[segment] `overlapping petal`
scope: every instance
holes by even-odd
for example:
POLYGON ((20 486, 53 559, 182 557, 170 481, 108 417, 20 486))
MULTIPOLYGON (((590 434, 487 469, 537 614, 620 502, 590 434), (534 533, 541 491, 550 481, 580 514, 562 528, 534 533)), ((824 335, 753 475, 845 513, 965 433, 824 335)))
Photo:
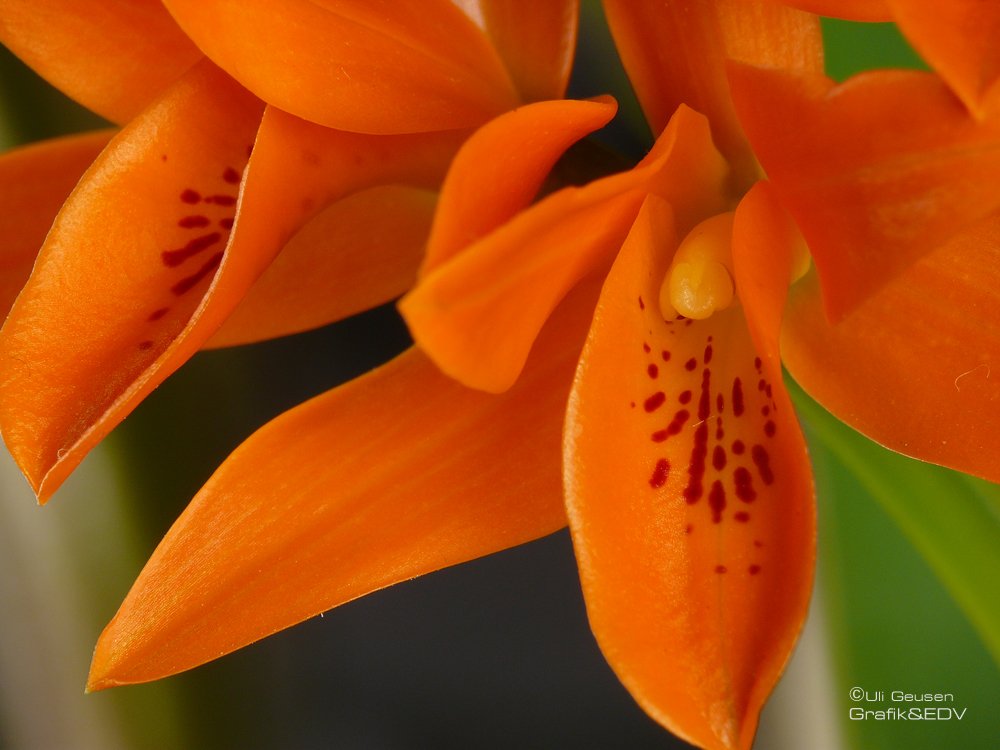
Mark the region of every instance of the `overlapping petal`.
POLYGON ((160 100, 119 134, 89 171, 58 217, 30 280, 0 335, 0 413, 8 446, 43 502, 81 460, 146 394, 191 356, 214 332, 286 242, 313 214, 344 194, 384 182, 408 182, 424 186, 438 183, 461 135, 456 133, 387 137, 352 134, 321 128, 270 108, 261 122, 262 104, 207 61, 191 71, 160 100))
POLYGON ((28 278, 40 247, 61 205, 89 165, 106 145, 113 133, 109 131, 100 131, 46 141, 11 151, 0 157, 0 204, 5 208, 0 217, 0 234, 4 239, 0 262, 0 316, 5 317, 28 278))
POLYGON ((1000 46, 996 43, 1000 34, 1000 4, 987 0, 949 0, 943 3, 936 0, 886 0, 900 29, 927 61, 949 84, 970 110, 978 117, 983 118, 989 113, 1000 114, 1000 46))
POLYGON ((502 62, 483 31, 449 0, 165 0, 165 4, 184 30, 213 61, 266 102, 312 122, 349 131, 390 134, 472 127, 518 104, 517 95, 502 62))
POLYGON ((605 0, 604 6, 619 51, 655 135, 660 133, 679 105, 684 104, 708 117, 717 146, 732 165, 746 188, 757 176, 756 162, 735 114, 726 77, 725 60, 732 59, 755 65, 816 72, 823 71, 822 43, 818 18, 777 4, 736 0, 605 0))
POLYGON ((542 4, 534 0, 472 0, 495 47, 502 58, 523 100, 528 102, 563 98, 570 76, 576 41, 580 0, 548 0, 542 4))
POLYGON ((542 333, 543 347, 514 389, 499 397, 467 389, 442 375, 419 350, 412 350, 377 370, 285 413, 252 436, 222 465, 163 540, 97 645, 90 681, 91 689, 149 680, 191 668, 351 599, 403 580, 550 533, 565 524, 559 468, 562 413, 595 296, 591 289, 569 298, 542 333))
POLYGON ((783 339, 783 354, 789 370, 801 385, 839 418, 880 443, 902 453, 1000 482, 1000 443, 994 426, 1000 422, 1000 219, 995 216, 966 231, 909 268, 835 326, 827 322, 820 306, 816 278, 805 279, 792 293, 783 339))
POLYGON ((616 104, 609 96, 590 101, 558 100, 533 103, 504 114, 482 127, 463 145, 449 171, 441 191, 440 209, 435 217, 433 231, 421 273, 425 275, 512 217, 531 202, 560 156, 575 142, 606 124, 616 112, 616 104))
POLYGON ((568 188, 551 195, 428 274, 401 303, 401 310, 417 342, 447 374, 470 386, 498 393, 513 384, 546 317, 571 287, 587 273, 609 262, 625 237, 647 190, 656 192, 673 204, 680 224, 690 225, 691 217, 700 216, 723 202, 726 166, 712 144, 705 119, 685 107, 680 109, 650 155, 632 171, 598 180, 582 188, 568 188))
POLYGON ((342 199, 317 215, 295 234, 207 344, 212 347, 249 343, 300 332, 325 325, 397 298, 413 286, 424 254, 436 200, 434 192, 412 188, 388 186, 371 189, 342 199))
POLYGON ((1000 120, 974 121, 939 78, 923 72, 883 71, 860 75, 839 86, 823 76, 803 76, 733 64, 731 70, 736 106, 758 157, 807 240, 818 269, 827 311, 834 319, 840 318, 923 256, 962 230, 1000 209, 1000 183, 994 178, 1000 168, 1000 120))
POLYGON ((178 27, 159 0, 5 0, 0 7, 0 41, 44 78, 75 100, 113 121, 124 123, 140 112, 202 55, 178 27))
POLYGON ((776 343, 781 307, 788 281, 787 267, 774 284, 763 275, 787 258, 781 229, 771 225, 770 206, 752 193, 740 208, 736 226, 741 267, 737 280, 744 303, 703 321, 663 320, 655 301, 676 242, 669 207, 653 195, 648 198, 604 286, 570 399, 564 448, 568 510, 591 624, 606 657, 630 692, 651 716, 685 739, 705 748, 750 748, 761 706, 778 678, 804 619, 808 602, 815 543, 813 497, 804 443, 782 383, 776 343))

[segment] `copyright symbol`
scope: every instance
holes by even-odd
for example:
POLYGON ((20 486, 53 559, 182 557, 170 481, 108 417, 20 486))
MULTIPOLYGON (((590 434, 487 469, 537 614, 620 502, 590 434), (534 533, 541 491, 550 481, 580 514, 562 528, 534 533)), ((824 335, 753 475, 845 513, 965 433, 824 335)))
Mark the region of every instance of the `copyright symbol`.
POLYGON ((863 689, 859 687, 853 687, 849 692, 849 696, 851 700, 856 702, 862 700, 865 694, 863 689))

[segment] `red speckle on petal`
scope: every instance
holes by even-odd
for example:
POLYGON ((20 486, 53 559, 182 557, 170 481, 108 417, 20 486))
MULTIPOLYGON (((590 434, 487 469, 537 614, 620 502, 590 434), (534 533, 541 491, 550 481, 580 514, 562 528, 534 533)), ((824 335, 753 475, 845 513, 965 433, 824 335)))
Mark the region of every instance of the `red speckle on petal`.
POLYGON ((643 299, 642 296, 638 296, 638 301, 639 309, 641 310, 645 310, 645 304, 643 299))
POLYGON ((744 523, 748 522, 750 519, 750 514, 744 511, 739 511, 734 514, 734 518, 737 522, 744 523))
POLYGON ((652 379, 658 378, 659 370, 656 364, 650 363, 647 368, 647 375, 652 379))
POLYGON ((718 472, 725 468, 727 460, 726 450, 722 446, 716 445, 713 451, 713 466, 718 472))
POLYGON ((732 389, 732 402, 734 415, 738 417, 742 415, 744 411, 744 399, 741 380, 738 377, 734 379, 732 389))
POLYGON ((690 358, 685 364, 684 366, 687 371, 693 371, 697 366, 697 362, 696 358, 690 358))
POLYGON ((703 487, 702 482, 705 474, 707 453, 708 427, 706 423, 702 422, 695 432, 694 441, 688 470, 689 476, 688 484, 682 492, 688 504, 693 504, 699 500, 703 493, 703 487))
POLYGON ((678 399, 681 404, 686 404, 690 402, 693 394, 690 390, 685 390, 679 395, 678 399))
POLYGON ((776 431, 776 426, 774 421, 768 420, 764 426, 764 430, 765 434, 769 437, 773 437, 776 431))
POLYGON ((727 570, 726 566, 720 564, 715 566, 714 571, 718 574, 724 574, 728 571, 727 570))
POLYGON ((150 340, 144 340, 138 344, 138 349, 142 351, 148 350, 152 348, 154 344, 154 342, 150 340))
POLYGON ((714 480, 709 494, 708 503, 712 513, 712 519, 713 523, 720 523, 722 519, 722 513, 726 506, 726 492, 720 480, 714 480))
POLYGON ((180 200, 187 204, 197 204, 201 199, 201 195, 195 190, 188 188, 183 191, 180 195, 180 200))
POLYGON ((664 403, 666 399, 665 392, 659 391, 647 398, 644 403, 644 408, 647 413, 652 413, 661 407, 664 403))
POLYGON ((750 472, 744 467, 738 467, 734 472, 733 478, 737 497, 744 502, 748 503, 753 502, 756 498, 756 493, 753 487, 753 481, 750 472))
POLYGON ((231 167, 227 167, 222 176, 224 181, 230 184, 239 184, 241 180, 241 176, 238 171, 231 167))
POLYGON ((212 221, 207 216, 201 215, 189 215, 181 218, 178 222, 178 226, 185 228, 195 228, 208 226, 212 221))
POLYGON ((216 231, 212 233, 200 236, 191 240, 183 247, 161 253, 162 262, 169 267, 175 267, 180 265, 189 258, 202 252, 217 243, 222 239, 222 235, 216 231))
POLYGON ((707 345, 705 348, 703 358, 703 363, 706 365, 710 363, 713 355, 713 349, 711 345, 707 345))
POLYGON ((159 308, 151 313, 148 317, 148 321, 152 322, 156 321, 160 319, 169 311, 169 307, 162 307, 164 308, 159 308))
POLYGON ((748 571, 750 575, 757 575, 761 570, 761 566, 755 564, 748 567, 748 571))
POLYGON ((769 464, 769 455, 766 449, 760 445, 754 445, 751 451, 751 457, 762 479, 766 485, 772 484, 774 480, 774 476, 769 464))
POLYGON ((171 287, 172 293, 178 296, 182 295, 194 288, 198 283, 218 267, 225 253, 219 252, 211 258, 195 273, 182 279, 171 287))
POLYGON ((664 362, 669 362, 671 358, 671 352, 666 350, 662 350, 664 351, 661 351, 661 358, 662 358, 664 362))
POLYGON ((649 480, 650 486, 654 488, 661 488, 666 482, 668 477, 670 465, 666 459, 659 459, 649 480))
POLYGON ((645 342, 644 342, 642 346, 644 354, 645 353, 649 353, 651 352, 651 348, 649 344, 645 342))
POLYGON ((744 443, 740 440, 735 440, 732 445, 731 448, 734 454, 738 455, 742 455, 745 451, 745 447, 744 443))

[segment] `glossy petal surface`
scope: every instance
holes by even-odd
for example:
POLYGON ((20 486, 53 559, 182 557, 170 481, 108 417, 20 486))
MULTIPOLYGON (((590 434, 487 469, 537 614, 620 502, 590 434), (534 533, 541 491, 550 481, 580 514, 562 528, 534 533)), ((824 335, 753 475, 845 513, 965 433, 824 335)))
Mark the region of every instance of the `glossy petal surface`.
POLYGON ((158 0, 4 0, 0 10, 0 41, 49 82, 77 101, 113 121, 124 123, 140 112, 200 57, 200 52, 179 28, 158 0))
POLYGON ((581 138, 605 125, 615 115, 616 105, 608 96, 592 101, 556 100, 527 105, 499 116, 477 131, 462 147, 450 168, 441 193, 440 209, 435 217, 433 231, 421 273, 426 274, 505 222, 529 204, 564 151, 581 138))
POLYGON ((902 31, 932 67, 944 78, 972 112, 983 118, 988 113, 999 114, 1000 96, 1000 46, 996 43, 1000 35, 1000 4, 990 0, 887 0, 902 31))
POLYGON ((724 66, 728 58, 763 67, 777 67, 814 72, 823 71, 822 43, 818 18, 780 5, 740 0, 605 0, 604 4, 615 41, 653 131, 658 135, 681 103, 709 117, 716 144, 747 186, 757 177, 756 163, 734 112, 724 66))
POLYGON ((493 396, 467 389, 443 375, 419 350, 411 350, 386 366, 287 412, 257 432, 220 467, 161 543, 98 644, 91 675, 91 689, 149 680, 196 666, 330 608, 390 584, 548 534, 565 524, 559 470, 561 416, 594 295, 585 293, 558 312, 544 332, 545 351, 528 366, 524 378, 508 394, 493 396))
POLYGON ((591 270, 608 263, 628 231, 646 191, 659 192, 671 202, 682 223, 723 202, 726 167, 712 145, 705 119, 685 107, 681 109, 646 159, 629 172, 601 179, 581 188, 568 188, 549 196, 427 275, 401 304, 401 310, 417 342, 445 372, 467 385, 491 391, 503 391, 514 382, 546 317, 571 287, 591 270))
MULTIPOLYGON (((568 510, 591 624, 606 657, 632 695, 652 717, 683 738, 703 748, 750 748, 760 709, 788 657, 806 614, 814 556, 813 496, 805 447, 782 381, 776 348, 777 322, 785 287, 754 279, 753 310, 736 306, 703 321, 664 320, 654 303, 675 242, 669 208, 652 196, 647 202, 605 284, 571 396, 564 447, 568 510), (748 325, 766 332, 771 349, 756 349, 748 325)), ((773 254, 775 233, 756 215, 743 222, 742 232, 754 232, 744 256, 757 260, 773 254)))
POLYGON ((824 76, 805 77, 735 65, 731 69, 736 104, 759 159, 806 238, 819 272, 828 314, 837 320, 938 245, 1000 208, 1000 121, 974 121, 940 79, 930 74, 902 71, 883 71, 864 74, 838 86, 824 76))
POLYGON ((0 156, 0 205, 5 206, 0 218, 0 235, 4 238, 3 249, 0 255, 0 317, 5 317, 28 278, 39 250, 60 207, 87 168, 105 146, 113 134, 109 130, 50 140, 17 149, 0 156))
POLYGON ((348 193, 384 182, 411 182, 425 187, 440 180, 460 134, 388 137, 366 136, 320 128, 273 109, 260 119, 263 105, 207 61, 190 73, 161 100, 122 131, 88 173, 58 217, 31 279, 0 335, 0 414, 8 447, 44 502, 94 445, 211 336, 291 236, 322 207, 348 193))
POLYGON ((528 102, 563 98, 571 71, 576 42, 580 0, 547 0, 543 3, 532 0, 477 0, 476 4, 483 19, 486 30, 502 58, 523 100, 528 102))
POLYGON ((265 101, 304 119, 334 128, 367 133, 404 133, 475 126, 517 104, 517 97, 501 61, 483 32, 449 0, 168 0, 164 3, 187 33, 212 60, 265 101))
POLYGON ((249 343, 308 330, 337 321, 396 298, 413 286, 429 235, 436 196, 428 191, 399 187, 381 187, 341 199, 312 219, 289 241, 207 345, 213 347, 249 343))
POLYGON ((892 450, 1000 482, 1000 444, 995 426, 1000 423, 1000 221, 994 217, 964 233, 912 266, 837 325, 830 325, 823 316, 815 278, 808 278, 793 290, 782 343, 785 362, 798 383, 839 418, 892 450))

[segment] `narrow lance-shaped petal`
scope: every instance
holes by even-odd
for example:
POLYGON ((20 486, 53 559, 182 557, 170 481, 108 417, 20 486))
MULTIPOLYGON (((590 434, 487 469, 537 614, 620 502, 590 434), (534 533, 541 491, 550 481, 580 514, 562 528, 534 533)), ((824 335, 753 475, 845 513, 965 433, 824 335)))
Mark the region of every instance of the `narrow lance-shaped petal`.
POLYGON ((518 104, 516 93, 500 59, 483 31, 449 0, 168 0, 164 3, 184 30, 215 63, 268 103, 310 121, 338 129, 371 133, 403 133, 474 126, 518 104))
POLYGON ((564 526, 559 460, 561 417, 595 294, 592 287, 568 299, 543 332, 544 350, 530 362, 516 388, 499 397, 467 389, 443 375, 415 348, 384 367, 287 412, 254 434, 220 467, 163 540, 98 643, 90 678, 91 689, 151 680, 194 667, 361 595, 433 570, 534 539, 564 526))
POLYGON ((624 238, 647 191, 654 191, 670 201, 683 221, 724 204, 727 167, 713 146, 705 119, 683 106, 648 156, 632 171, 597 180, 582 188, 566 188, 546 198, 427 275, 399 306, 417 342, 447 374, 470 386, 498 393, 513 384, 546 317, 570 288, 588 273, 609 263, 624 238))
POLYGON ((770 207, 752 192, 738 210, 735 231, 743 266, 757 264, 761 270, 737 274, 740 303, 700 321, 663 316, 656 299, 677 242, 669 205, 650 195, 606 282, 572 391, 565 432, 564 455, 568 510, 591 626, 608 661, 633 696, 652 717, 683 738, 708 750, 750 748, 761 708, 789 656, 805 616, 810 592, 815 542, 813 496, 805 446, 782 382, 776 343, 781 306, 787 286, 788 233, 772 225, 770 207), (778 267, 782 272, 774 284, 758 278, 778 267))
POLYGON ((425 186, 438 182, 461 134, 452 133, 384 138, 323 129, 271 108, 260 121, 262 104, 208 62, 194 69, 151 108, 116 137, 88 173, 60 213, 29 282, 0 335, 0 419, 8 447, 44 502, 90 449, 150 392, 204 344, 292 235, 330 201, 381 182, 412 182, 425 186))
POLYGON ((0 205, 5 206, 0 218, 0 235, 4 239, 0 263, 0 317, 5 317, 29 276, 39 250, 59 209, 86 169, 102 150, 113 135, 112 131, 102 131, 46 141, 17 149, 0 156, 0 205))
POLYGON ((201 53, 176 24, 159 0, 5 0, 0 7, 0 41, 44 78, 75 100, 113 121, 124 123, 143 110, 157 96, 201 57, 201 53))
POLYGON ((1000 115, 1000 44, 996 43, 1000 35, 1000 4, 989 0, 887 0, 895 20, 905 35, 927 61, 948 83, 975 116, 983 118, 989 114, 1000 115))
POLYGON ((822 43, 818 18, 777 4, 729 0, 603 0, 617 46, 654 134, 659 134, 679 105, 684 104, 709 117, 716 145, 733 166, 742 188, 748 187, 758 176, 758 167, 732 107, 725 66, 727 58, 761 66, 816 72, 823 71, 822 43))
POLYGON ((782 341, 783 356, 791 374, 815 398, 839 418, 876 441, 896 451, 1000 482, 1000 435, 994 426, 1000 424, 1000 218, 995 216, 966 231, 909 268, 835 326, 826 322, 815 277, 807 278, 793 289, 782 341))
POLYGON ((818 270, 828 315, 838 320, 910 265, 970 225, 1000 209, 1000 119, 976 122, 940 79, 930 74, 912 71, 881 71, 863 74, 839 85, 824 76, 796 75, 735 64, 730 68, 737 110, 765 170, 807 240, 818 270))
POLYGON ((437 196, 428 190, 391 186, 369 189, 336 202, 303 226, 286 245, 206 345, 212 347, 250 343, 320 327, 395 299, 412 287, 424 255, 437 196))

